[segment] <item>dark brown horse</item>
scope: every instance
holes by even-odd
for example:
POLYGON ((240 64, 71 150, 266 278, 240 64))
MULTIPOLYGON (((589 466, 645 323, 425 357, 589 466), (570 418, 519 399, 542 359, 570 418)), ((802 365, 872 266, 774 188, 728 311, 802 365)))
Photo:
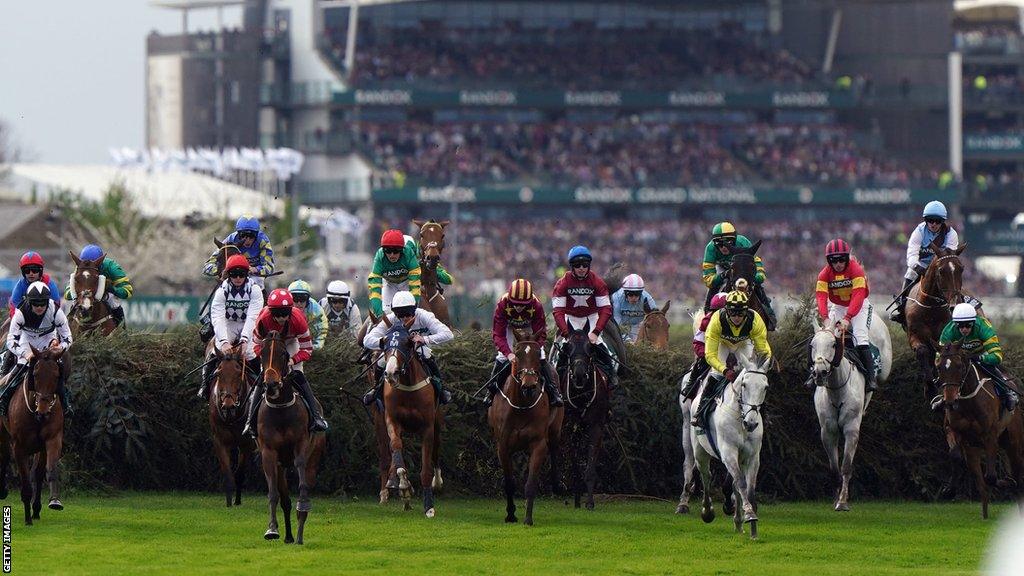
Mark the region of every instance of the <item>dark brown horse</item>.
POLYGON ((296 510, 298 529, 294 542, 302 545, 305 521, 311 508, 309 491, 316 485, 317 466, 325 447, 325 435, 321 433, 311 435, 309 431, 309 416, 299 394, 288 375, 289 359, 285 341, 277 331, 271 331, 261 342, 261 364, 266 394, 260 405, 257 423, 257 434, 263 469, 267 482, 270 520, 264 537, 269 540, 279 538, 276 510, 279 501, 285 517, 286 543, 293 542, 290 513, 291 507, 286 470, 294 465, 298 477, 299 492, 296 510))
POLYGON ((71 327, 76 336, 80 334, 98 330, 102 335, 108 335, 115 329, 116 325, 108 305, 103 299, 107 289, 106 284, 106 277, 100 273, 100 268, 105 257, 105 253, 93 260, 82 260, 72 252, 68 252, 77 266, 72 276, 71 293, 75 300, 70 315, 71 327))
POLYGON ((1010 413, 1003 410, 990 377, 973 365, 957 343, 943 346, 935 363, 942 390, 942 400, 945 410, 944 424, 951 457, 963 459, 972 473, 982 501, 982 518, 988 518, 989 492, 988 484, 996 484, 996 466, 998 447, 1002 447, 1008 455, 1012 476, 1011 480, 1017 491, 1018 508, 1024 513, 1024 502, 1020 499, 1024 486, 1024 422, 1019 408, 1010 413), (983 455, 985 459, 984 472, 981 463, 983 455))
MULTIPOLYGON (((397 478, 391 477, 391 454, 390 441, 384 416, 382 400, 374 403, 368 408, 374 427, 380 481, 379 498, 379 504, 386 504, 390 496, 389 489, 397 489, 397 478)), ((368 389, 376 386, 374 366, 378 360, 381 352, 365 350, 364 357, 369 366, 365 373, 368 389)), ((357 333, 356 341, 361 344, 367 331, 378 323, 380 319, 369 310, 367 316, 357 333)))
POLYGON ((63 510, 60 494, 59 462, 61 455, 63 439, 64 411, 58 394, 63 367, 60 360, 64 352, 47 348, 41 351, 32 348, 33 359, 28 373, 11 400, 0 436, 0 497, 6 498, 7 492, 7 474, 9 462, 12 453, 18 467, 26 525, 31 525, 33 518, 40 519, 42 486, 44 475, 49 485, 50 494, 49 509, 63 510), (33 463, 30 470, 30 459, 33 463))
POLYGON ((214 451, 219 463, 224 481, 223 486, 228 507, 232 506, 232 495, 234 504, 240 506, 246 463, 256 447, 251 438, 242 434, 246 414, 245 401, 249 394, 249 378, 245 371, 244 351, 242 346, 235 346, 226 355, 210 341, 206 355, 214 354, 216 359, 212 382, 212 391, 209 395, 209 415, 214 451))
POLYGON ((423 506, 426 517, 431 518, 435 515, 433 491, 442 489, 442 482, 439 464, 439 453, 443 418, 429 374, 419 361, 412 338, 406 326, 402 321, 391 325, 385 315, 384 320, 390 327, 384 338, 385 384, 383 394, 385 412, 384 416, 390 442, 391 460, 388 477, 397 476, 398 488, 403 498, 406 510, 411 509, 410 501, 413 490, 408 475, 403 455, 403 433, 408 432, 422 436, 422 449, 420 478, 423 495, 423 506))
POLYGON ((670 306, 671 301, 667 301, 661 309, 650 310, 645 304, 645 315, 638 328, 636 342, 645 342, 649 344, 654 348, 658 350, 668 350, 669 324, 666 314, 670 306))
POLYGON ((605 374, 594 363, 595 346, 589 342, 590 326, 587 322, 581 330, 573 330, 561 345, 561 353, 567 359, 562 391, 566 406, 565 426, 569 434, 569 457, 571 461, 571 487, 574 497, 574 506, 579 508, 585 481, 586 509, 591 510, 595 507, 593 494, 597 479, 597 461, 603 442, 604 428, 609 418, 610 396, 605 374), (584 469, 581 477, 581 463, 584 469))
POLYGON ((421 271, 421 292, 420 307, 430 311, 443 323, 450 326, 450 320, 447 300, 441 292, 437 276, 437 270, 445 244, 444 229, 450 222, 429 220, 430 221, 413 220, 414 224, 419 227, 419 243, 420 251, 419 260, 421 271))
POLYGON ((758 240, 749 247, 745 248, 736 246, 732 248, 733 256, 726 283, 722 284, 725 292, 737 290, 747 294, 749 298, 749 307, 758 313, 767 325, 768 317, 765 312, 765 307, 754 289, 757 269, 756 264, 756 254, 762 242, 758 240))
POLYGON ((558 491, 557 458, 564 411, 562 407, 550 408, 543 387, 539 385, 544 362, 541 358, 541 347, 528 330, 521 332, 517 330, 515 334, 514 358, 509 373, 499 392, 501 399, 494 402, 488 410, 488 419, 495 441, 504 476, 504 489, 507 501, 505 521, 511 523, 517 522, 514 499, 516 481, 512 458, 515 453, 524 450, 529 454, 528 476, 525 487, 527 506, 524 524, 533 525, 533 506, 538 487, 540 469, 547 457, 551 455, 551 474, 553 490, 558 491))

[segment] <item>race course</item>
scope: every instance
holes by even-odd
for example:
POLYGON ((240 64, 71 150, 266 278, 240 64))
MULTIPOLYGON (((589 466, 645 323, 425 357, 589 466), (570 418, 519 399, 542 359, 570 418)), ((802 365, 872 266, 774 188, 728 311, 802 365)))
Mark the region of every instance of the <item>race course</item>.
POLYGON ((981 521, 975 501, 940 504, 877 501, 856 503, 851 513, 837 514, 826 501, 761 505, 760 541, 734 534, 730 518, 724 518, 717 502, 715 523, 707 527, 696 514, 674 515, 674 502, 644 500, 599 502, 596 512, 577 511, 550 497, 539 500, 535 513, 536 527, 503 524, 504 504, 501 499, 440 498, 437 517, 429 521, 417 512, 404 512, 396 501, 382 509, 373 499, 346 500, 315 494, 304 546, 264 541, 266 495, 247 493, 240 508, 224 509, 217 493, 123 493, 114 497, 76 496, 68 498, 66 511, 57 513, 44 509, 41 520, 31 527, 22 526, 16 495, 3 503, 15 505, 12 543, 13 573, 64 574, 222 574, 355 573, 366 574, 720 574, 918 574, 931 576, 976 573, 990 536, 1010 506, 998 502, 991 520, 981 521))

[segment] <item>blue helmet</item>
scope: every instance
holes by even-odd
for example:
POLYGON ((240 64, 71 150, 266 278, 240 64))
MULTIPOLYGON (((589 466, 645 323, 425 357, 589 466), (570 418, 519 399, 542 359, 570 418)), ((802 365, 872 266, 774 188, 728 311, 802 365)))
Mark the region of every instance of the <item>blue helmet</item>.
POLYGON ((259 234, 260 229, 260 224, 257 218, 242 216, 236 222, 236 232, 241 232, 245 231, 259 234))
POLYGON ((95 260, 101 257, 104 253, 100 246, 93 244, 88 244, 80 252, 79 258, 84 261, 91 260, 95 260))
POLYGON ((580 258, 584 258, 588 260, 593 260, 592 256, 588 248, 582 245, 578 245, 571 248, 568 253, 568 261, 572 262, 575 259, 580 258))
POLYGON ((922 217, 926 218, 929 217, 936 217, 941 218, 944 220, 948 218, 946 206, 942 202, 933 200, 927 203, 923 211, 922 217))

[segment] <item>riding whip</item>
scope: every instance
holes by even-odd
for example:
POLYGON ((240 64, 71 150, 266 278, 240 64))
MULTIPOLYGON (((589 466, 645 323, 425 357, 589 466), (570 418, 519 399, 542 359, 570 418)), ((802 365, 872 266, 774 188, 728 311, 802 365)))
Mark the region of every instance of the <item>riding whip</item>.
POLYGON ((475 392, 469 397, 475 398, 478 394, 489 386, 492 382, 496 381, 499 377, 504 375, 511 367, 511 362, 506 362, 502 368, 501 368, 493 375, 475 392))

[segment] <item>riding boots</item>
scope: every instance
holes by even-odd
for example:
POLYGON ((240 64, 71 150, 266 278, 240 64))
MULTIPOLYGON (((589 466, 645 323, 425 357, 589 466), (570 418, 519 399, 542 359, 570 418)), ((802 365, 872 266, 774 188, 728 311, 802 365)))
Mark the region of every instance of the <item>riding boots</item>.
POLYGON ((691 424, 693 426, 702 427, 711 406, 714 402, 719 387, 725 380, 724 375, 710 375, 705 385, 704 393, 697 408, 693 413, 691 424))
POLYGON ((492 405, 494 396, 499 392, 500 385, 499 385, 495 376, 510 364, 506 361, 495 360, 489 378, 489 382, 487 388, 487 392, 482 402, 483 402, 484 406, 489 408, 492 405))
POLYGON ((16 359, 15 355, 11 352, 9 350, 5 349, 3 353, 3 360, 1 365, 0 363, 0 377, 7 374, 15 365, 16 359))
POLYGON ((866 392, 877 392, 877 377, 874 363, 874 359, 869 345, 861 345, 856 347, 860 359, 865 369, 866 381, 866 392))
POLYGON ((541 369, 542 373, 542 381, 549 398, 549 406, 554 407, 559 407, 564 405, 564 401, 560 393, 559 387, 557 385, 557 375, 552 364, 543 360, 541 369))
POLYGON ((15 365, 2 389, 0 389, 0 416, 4 416, 7 414, 8 404, 13 394, 28 370, 28 364, 18 364, 15 365))
POLYGON ((290 373, 294 383, 297 387, 310 415, 310 432, 322 432, 327 431, 329 427, 327 422, 320 413, 319 406, 308 382, 303 372, 296 370, 290 373))
POLYGON ((115 327, 123 324, 125 319, 125 315, 123 307, 110 308, 110 314, 115 323, 115 327))
POLYGON ((439 369, 433 357, 420 356, 421 361, 430 373, 431 380, 434 385, 435 391, 440 404, 443 405, 450 403, 452 399, 451 391, 444 389, 441 378, 439 369))
POLYGON ((211 367, 214 362, 212 355, 206 361, 203 365, 202 371, 201 384, 196 397, 203 399, 207 399, 209 385, 216 371, 211 367))
POLYGON ((255 438, 257 437, 256 423, 256 419, 263 397, 265 390, 265 386, 262 380, 258 380, 250 393, 248 411, 245 425, 241 434, 255 438))
POLYGON ((905 324, 905 308, 908 296, 909 289, 917 280, 916 278, 912 279, 904 278, 903 284, 901 288, 897 306, 890 314, 890 320, 901 325, 905 324))
POLYGON ((686 388, 681 390, 680 395, 689 400, 693 400, 698 392, 700 382, 709 367, 704 357, 700 355, 694 362, 689 372, 689 380, 686 388))
POLYGON ((383 385, 383 370, 375 364, 372 368, 374 377, 375 384, 362 396, 362 402, 364 406, 370 406, 381 396, 383 385))

